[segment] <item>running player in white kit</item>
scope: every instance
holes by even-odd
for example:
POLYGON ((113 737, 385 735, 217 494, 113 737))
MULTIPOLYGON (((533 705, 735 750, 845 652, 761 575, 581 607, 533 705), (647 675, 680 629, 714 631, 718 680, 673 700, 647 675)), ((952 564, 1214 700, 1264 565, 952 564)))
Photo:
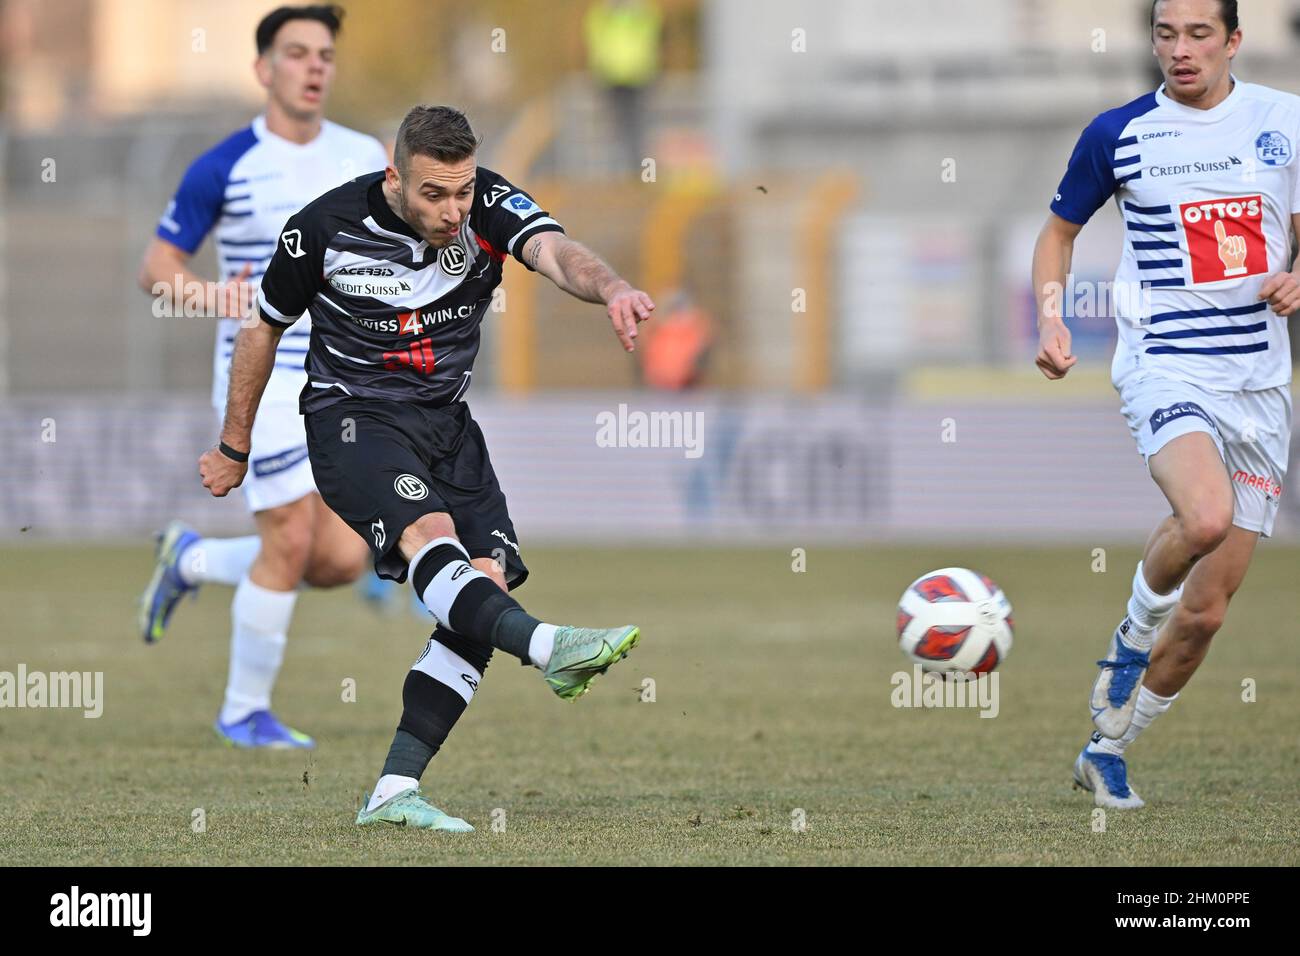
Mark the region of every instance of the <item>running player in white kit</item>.
MULTIPOLYGON (((387 152, 378 140, 322 119, 334 74, 334 43, 343 11, 332 5, 281 7, 264 17, 256 30, 256 76, 268 95, 264 114, 193 161, 162 218, 141 266, 140 281, 145 291, 176 290, 176 302, 185 301, 184 291, 203 284, 185 265, 209 233, 214 234, 224 287, 212 314, 219 315, 212 396, 218 423, 226 405, 227 375, 234 339, 289 216, 329 189, 387 165, 387 152)), ((354 581, 365 569, 368 545, 322 503, 313 479, 298 401, 303 386, 311 320, 305 316, 285 332, 276 355, 274 370, 260 403, 250 448, 232 449, 231 454, 250 456, 243 492, 259 534, 237 539, 206 538, 176 521, 161 536, 155 573, 141 600, 140 627, 146 642, 160 640, 178 600, 206 581, 234 585, 230 669, 224 703, 214 727, 227 744, 246 747, 312 747, 312 738, 281 723, 271 711, 270 697, 283 658, 286 636, 300 583, 326 588, 354 581)))
POLYGON ((1075 762, 1074 778, 1103 808, 1143 807, 1127 780, 1125 749, 1179 694, 1203 659, 1247 570, 1259 537, 1271 534, 1287 466, 1291 427, 1291 361, 1286 320, 1300 305, 1293 240, 1300 227, 1300 185, 1294 151, 1300 140, 1300 97, 1239 81, 1229 70, 1242 41, 1235 0, 1156 0, 1152 9, 1153 44, 1165 81, 1159 90, 1097 117, 1080 138, 1035 249, 1033 274, 1039 305, 1040 346, 1036 363, 1049 379, 1061 379, 1076 362, 1054 290, 1064 287, 1075 236, 1096 210, 1113 197, 1127 228, 1115 287, 1132 293, 1116 296, 1119 339, 1111 374, 1138 449, 1173 511, 1155 528, 1136 571, 1126 614, 1111 640, 1089 700, 1096 731, 1075 762))

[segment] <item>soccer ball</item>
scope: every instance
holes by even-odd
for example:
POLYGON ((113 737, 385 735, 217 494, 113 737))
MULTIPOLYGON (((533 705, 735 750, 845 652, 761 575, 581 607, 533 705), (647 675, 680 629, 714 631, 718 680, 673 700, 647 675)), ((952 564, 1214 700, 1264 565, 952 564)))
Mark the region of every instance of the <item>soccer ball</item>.
POLYGON ((945 568, 922 575, 907 588, 899 602, 897 625, 900 646, 905 654, 926 671, 980 675, 994 670, 1007 655, 1012 645, 1013 624, 1010 604, 1000 588, 986 576, 965 568, 945 568))

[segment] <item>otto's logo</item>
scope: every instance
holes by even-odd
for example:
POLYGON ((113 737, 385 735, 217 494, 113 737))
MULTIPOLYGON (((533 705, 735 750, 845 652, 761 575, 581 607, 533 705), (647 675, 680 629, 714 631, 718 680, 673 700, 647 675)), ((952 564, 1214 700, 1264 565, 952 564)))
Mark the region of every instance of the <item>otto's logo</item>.
POLYGON ((1283 486, 1268 476, 1250 474, 1242 470, 1237 470, 1233 475, 1233 481, 1240 483, 1250 488, 1257 488, 1264 492, 1266 498, 1270 501, 1280 496, 1283 486))
POLYGON ((1179 209, 1191 259, 1193 284, 1210 283, 1264 273, 1267 269, 1267 248, 1262 225, 1262 196, 1256 195, 1179 204, 1179 209))
POLYGON ((428 488, 422 480, 415 476, 404 473, 395 478, 394 489, 398 495, 408 500, 416 501, 422 500, 428 496, 428 488))
POLYGON ((1261 163, 1271 166, 1286 166, 1291 160, 1291 145, 1289 139, 1282 133, 1278 131, 1264 131, 1257 139, 1255 143, 1257 156, 1261 163))
POLYGON ((439 264, 445 274, 454 277, 462 275, 466 270, 468 260, 464 247, 457 241, 441 249, 439 257, 439 264))
POLYGON ((301 230, 295 229, 281 233, 280 240, 285 249, 292 258, 299 258, 306 254, 302 246, 301 230))

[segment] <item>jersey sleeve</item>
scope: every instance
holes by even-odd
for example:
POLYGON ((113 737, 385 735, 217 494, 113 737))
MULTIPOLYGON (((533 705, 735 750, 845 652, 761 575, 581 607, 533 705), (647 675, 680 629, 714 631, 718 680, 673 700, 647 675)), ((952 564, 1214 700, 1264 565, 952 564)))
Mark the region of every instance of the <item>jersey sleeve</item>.
POLYGON ((1079 225, 1085 224, 1099 208, 1112 197, 1117 187, 1113 167, 1115 140, 1104 127, 1099 117, 1083 131, 1070 158, 1066 171, 1051 205, 1051 211, 1066 220, 1079 225))
POLYGON ((289 218, 279 237, 276 249, 261 280, 257 298, 258 310, 262 319, 269 324, 282 328, 290 327, 306 312, 309 305, 324 287, 323 267, 327 238, 305 210, 289 218))
POLYGON ((160 220, 156 230, 156 236, 191 254, 196 251, 221 215, 226 187, 226 176, 221 166, 211 161, 205 155, 191 164, 160 220))
POLYGON ((498 256, 511 255, 532 271, 522 256, 524 243, 534 235, 551 231, 564 232, 562 225, 536 203, 530 195, 497 174, 483 169, 484 174, 476 186, 476 192, 470 224, 481 240, 486 242, 498 256))
MULTIPOLYGON (((1291 165, 1292 186, 1291 211, 1293 215, 1300 214, 1300 163, 1294 162, 1291 165)), ((1294 127, 1296 135, 1292 142, 1294 150, 1295 145, 1300 145, 1300 117, 1297 117, 1297 121, 1294 127)), ((1300 230, 1298 230, 1296 239, 1300 240, 1300 230)))

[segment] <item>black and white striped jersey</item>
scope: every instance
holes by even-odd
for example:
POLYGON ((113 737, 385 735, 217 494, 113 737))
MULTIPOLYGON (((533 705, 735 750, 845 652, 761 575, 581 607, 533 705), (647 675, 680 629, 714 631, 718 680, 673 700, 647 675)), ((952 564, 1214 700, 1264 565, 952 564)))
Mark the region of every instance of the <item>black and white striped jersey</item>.
POLYGON ((480 340, 480 324, 501 279, 506 255, 522 260, 523 245, 530 236, 563 228, 527 194, 490 169, 477 168, 474 199, 456 241, 441 249, 429 245, 390 209, 382 193, 383 172, 359 177, 322 195, 288 220, 260 286, 257 302, 262 320, 286 328, 305 312, 310 313, 312 328, 300 409, 305 414, 348 397, 382 399, 440 407, 460 399, 467 390, 480 340))

